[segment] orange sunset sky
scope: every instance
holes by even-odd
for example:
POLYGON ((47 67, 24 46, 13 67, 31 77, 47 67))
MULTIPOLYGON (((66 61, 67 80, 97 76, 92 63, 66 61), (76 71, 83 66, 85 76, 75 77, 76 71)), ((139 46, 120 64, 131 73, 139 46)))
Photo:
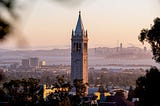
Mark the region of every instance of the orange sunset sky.
POLYGON ((160 16, 160 4, 159 0, 80 0, 75 2, 75 0, 37 0, 32 3, 24 2, 24 7, 19 13, 19 18, 16 22, 15 29, 14 33, 10 34, 13 36, 9 36, 5 42, 1 43, 0 48, 13 48, 15 49, 19 47, 35 48, 33 49, 40 48, 70 48, 70 44, 71 34, 72 29, 75 29, 78 18, 78 11, 80 10, 82 15, 82 19, 84 27, 88 30, 89 40, 89 47, 100 47, 104 46, 109 47, 114 47, 118 45, 118 43, 122 42, 124 47, 133 46, 145 47, 138 40, 138 36, 142 28, 149 28, 155 18, 160 16))

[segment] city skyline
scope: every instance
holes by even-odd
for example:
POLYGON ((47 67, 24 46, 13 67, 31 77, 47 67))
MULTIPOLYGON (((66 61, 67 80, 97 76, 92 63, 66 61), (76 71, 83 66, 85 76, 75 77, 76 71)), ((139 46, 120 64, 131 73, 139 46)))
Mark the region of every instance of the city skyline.
MULTIPOLYGON (((109 1, 103 0, 95 0, 93 1, 89 0, 85 0, 79 4, 77 4, 71 0, 65 3, 65 2, 60 3, 56 2, 49 2, 41 0, 31 4, 25 9, 23 11, 20 15, 20 19, 17 25, 19 30, 16 34, 17 37, 13 38, 14 37, 9 37, 7 41, 1 44, 0 48, 17 48, 16 44, 17 38, 20 43, 28 42, 24 44, 29 48, 70 48, 71 30, 75 30, 75 25, 77 21, 77 14, 80 9, 83 16, 85 27, 88 29, 90 37, 89 38, 90 42, 89 43, 89 48, 94 47, 99 47, 104 46, 111 47, 115 47, 122 42, 124 46, 133 46, 144 47, 138 40, 138 36, 141 29, 145 28, 149 28, 152 23, 153 25, 153 20, 160 15, 159 10, 159 5, 158 0, 150 1, 152 0, 143 0, 139 1, 137 0, 133 1, 129 0, 129 1, 125 0, 121 1, 115 0, 114 1, 108 0, 109 1)), ((19 44, 21 47, 21 43, 19 44)))

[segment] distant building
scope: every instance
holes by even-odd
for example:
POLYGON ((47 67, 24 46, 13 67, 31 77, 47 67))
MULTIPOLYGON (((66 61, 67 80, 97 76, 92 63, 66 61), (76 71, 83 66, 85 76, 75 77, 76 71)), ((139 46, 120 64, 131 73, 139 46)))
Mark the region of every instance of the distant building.
POLYGON ((17 69, 17 68, 19 64, 18 63, 14 63, 10 65, 10 69, 17 69))
POLYGON ((40 61, 39 66, 46 66, 46 61, 44 60, 42 61, 40 61))
POLYGON ((30 61, 30 66, 33 67, 38 67, 39 65, 39 58, 36 57, 28 59, 30 60, 29 63, 30 61))
POLYGON ((73 29, 72 31, 71 48, 71 80, 73 83, 74 79, 83 79, 83 83, 89 82, 88 81, 88 36, 87 31, 85 31, 83 26, 81 16, 81 12, 79 12, 78 22, 77 23, 75 31, 73 29))
POLYGON ((26 68, 30 67, 30 64, 29 59, 22 59, 22 67, 26 68))

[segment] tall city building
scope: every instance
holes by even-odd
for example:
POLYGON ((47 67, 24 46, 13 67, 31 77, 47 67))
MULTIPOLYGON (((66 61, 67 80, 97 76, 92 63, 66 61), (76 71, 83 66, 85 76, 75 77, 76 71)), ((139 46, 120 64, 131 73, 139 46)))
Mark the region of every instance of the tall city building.
POLYGON ((78 22, 77 23, 75 31, 73 30, 72 30, 71 47, 71 80, 73 83, 74 79, 82 79, 84 84, 85 83, 88 82, 88 37, 87 30, 84 30, 84 28, 81 17, 81 12, 79 12, 78 22))
POLYGON ((34 58, 30 58, 30 66, 33 67, 38 67, 39 65, 39 58, 35 57, 34 58))
POLYGON ((30 67, 30 64, 29 59, 22 59, 22 65, 25 69, 26 68, 30 67))

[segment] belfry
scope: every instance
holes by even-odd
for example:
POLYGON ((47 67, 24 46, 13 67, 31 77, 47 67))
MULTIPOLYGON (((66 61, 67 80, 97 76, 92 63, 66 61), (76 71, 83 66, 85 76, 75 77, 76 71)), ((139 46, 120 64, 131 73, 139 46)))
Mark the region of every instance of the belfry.
POLYGON ((74 79, 82 79, 84 84, 85 83, 88 82, 88 37, 87 30, 84 30, 84 26, 83 25, 81 16, 81 12, 79 10, 79 15, 75 31, 73 30, 72 30, 71 47, 71 80, 73 83, 74 79))

